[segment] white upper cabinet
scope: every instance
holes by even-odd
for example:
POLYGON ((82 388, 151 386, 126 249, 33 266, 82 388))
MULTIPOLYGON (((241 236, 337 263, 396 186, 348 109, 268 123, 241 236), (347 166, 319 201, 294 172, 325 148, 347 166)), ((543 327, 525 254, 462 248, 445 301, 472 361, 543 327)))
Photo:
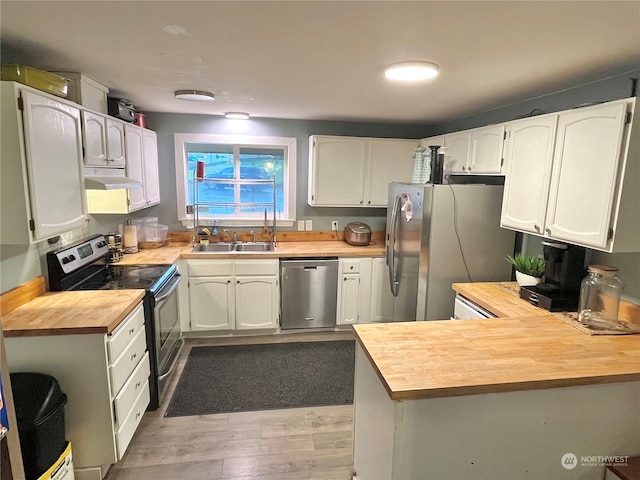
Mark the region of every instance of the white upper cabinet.
POLYGON ((637 198, 640 187, 640 130, 637 119, 631 121, 636 99, 626 99, 510 123, 506 158, 507 168, 501 223, 505 227, 541 235, 549 238, 608 252, 640 252, 640 203, 637 198))
POLYGON ((159 204, 160 200, 159 175, 158 166, 157 134, 154 131, 143 129, 143 165, 144 181, 143 186, 145 193, 145 205, 148 206, 159 204))
POLYGON ((107 167, 125 167, 125 161, 124 128, 124 123, 118 120, 109 118, 102 115, 85 110, 82 112, 83 122, 83 135, 85 150, 84 161, 85 165, 107 167))
POLYGON ((445 135, 444 154, 445 152, 445 163, 444 172, 450 174, 468 174, 467 167, 469 163, 470 135, 470 130, 445 135))
POLYGON ((474 174, 498 174, 502 173, 503 156, 503 147, 505 135, 505 124, 500 124, 475 129, 470 132, 470 145, 469 158, 467 168, 467 173, 474 174))
POLYGON ((143 187, 129 189, 129 211, 135 211, 160 203, 157 150, 157 138, 155 132, 147 130, 137 126, 126 124, 125 129, 125 139, 127 163, 126 171, 128 176, 142 183, 143 187))
POLYGON ((388 183, 395 181, 409 181, 413 162, 412 155, 418 145, 418 140, 365 138, 359 137, 311 136, 309 140, 310 155, 308 204, 315 206, 341 206, 386 207, 388 183))
POLYGON ((505 124, 499 124, 432 137, 421 140, 420 144, 426 148, 426 153, 430 152, 429 145, 438 145, 443 148, 438 153, 444 153, 445 157, 444 174, 486 175, 502 175, 503 155, 503 148, 505 132, 505 124))
POLYGON ((126 175, 142 184, 141 188, 106 190, 86 190, 88 212, 92 214, 117 214, 134 212, 158 204, 160 200, 158 166, 157 140, 156 133, 142 128, 132 124, 124 123, 124 148, 126 160, 126 175))
POLYGON ((549 179, 552 165, 557 121, 557 115, 545 115, 512 122, 507 125, 507 137, 505 149, 506 172, 501 217, 501 226, 540 235, 544 224, 549 188, 549 179))
POLYGON ((107 118, 106 124, 107 128, 107 143, 108 147, 107 149, 109 166, 124 167, 126 162, 125 155, 124 127, 125 123, 119 120, 111 118, 107 118))
MULTIPOLYGON (((627 102, 623 102, 560 113, 558 127, 545 225, 545 234, 554 238, 594 248, 607 248, 609 237, 613 235, 612 215, 615 207, 616 190, 620 169, 621 153, 627 109, 627 102)), ((635 219, 640 222, 640 215, 635 219)))
POLYGON ((387 206, 388 198, 388 183, 395 181, 410 181, 413 162, 412 156, 419 143, 415 140, 375 139, 369 139, 368 146, 368 180, 365 184, 365 192, 366 206, 387 206))
POLYGON ((13 82, 2 82, 2 121, 1 164, 1 238, 3 244, 26 244, 45 239, 83 227, 85 220, 82 191, 82 140, 80 111, 69 103, 13 82))

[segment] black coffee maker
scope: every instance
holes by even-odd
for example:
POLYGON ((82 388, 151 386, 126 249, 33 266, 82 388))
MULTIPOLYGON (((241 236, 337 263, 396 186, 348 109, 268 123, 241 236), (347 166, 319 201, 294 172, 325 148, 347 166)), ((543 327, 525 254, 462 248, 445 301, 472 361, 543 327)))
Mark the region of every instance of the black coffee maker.
POLYGON ((553 241, 542 241, 545 263, 545 282, 534 286, 520 287, 520 296, 535 305, 550 311, 577 311, 579 299, 581 283, 587 272, 584 267, 585 255, 585 248, 553 241))

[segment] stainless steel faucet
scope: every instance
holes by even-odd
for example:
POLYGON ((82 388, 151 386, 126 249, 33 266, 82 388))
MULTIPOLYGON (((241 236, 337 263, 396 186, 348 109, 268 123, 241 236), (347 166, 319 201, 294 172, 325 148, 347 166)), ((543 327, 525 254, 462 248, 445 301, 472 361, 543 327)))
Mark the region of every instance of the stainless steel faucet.
POLYGON ((238 242, 238 237, 236 232, 229 232, 228 230, 224 229, 223 228, 223 233, 227 233, 231 239, 232 243, 234 243, 234 244, 238 242))
POLYGON ((256 243, 256 234, 254 230, 249 231, 250 235, 252 235, 252 243, 256 243))

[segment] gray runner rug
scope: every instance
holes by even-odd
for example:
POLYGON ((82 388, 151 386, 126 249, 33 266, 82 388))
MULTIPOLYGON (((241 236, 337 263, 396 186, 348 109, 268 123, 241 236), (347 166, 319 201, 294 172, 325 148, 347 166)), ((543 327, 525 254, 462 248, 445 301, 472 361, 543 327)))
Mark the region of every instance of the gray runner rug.
POLYGON ((169 417, 315 406, 353 404, 355 353, 355 341, 349 340, 229 346, 201 346, 192 348, 165 415, 169 417))

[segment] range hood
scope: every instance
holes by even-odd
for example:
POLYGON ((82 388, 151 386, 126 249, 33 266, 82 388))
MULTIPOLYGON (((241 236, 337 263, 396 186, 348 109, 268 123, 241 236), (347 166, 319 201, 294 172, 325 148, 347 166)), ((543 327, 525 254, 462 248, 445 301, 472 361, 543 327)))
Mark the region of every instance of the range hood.
POLYGON ((83 170, 84 177, 85 189, 92 190, 110 190, 136 188, 142 188, 142 183, 125 175, 125 169, 121 168, 89 168, 85 167, 83 170))

